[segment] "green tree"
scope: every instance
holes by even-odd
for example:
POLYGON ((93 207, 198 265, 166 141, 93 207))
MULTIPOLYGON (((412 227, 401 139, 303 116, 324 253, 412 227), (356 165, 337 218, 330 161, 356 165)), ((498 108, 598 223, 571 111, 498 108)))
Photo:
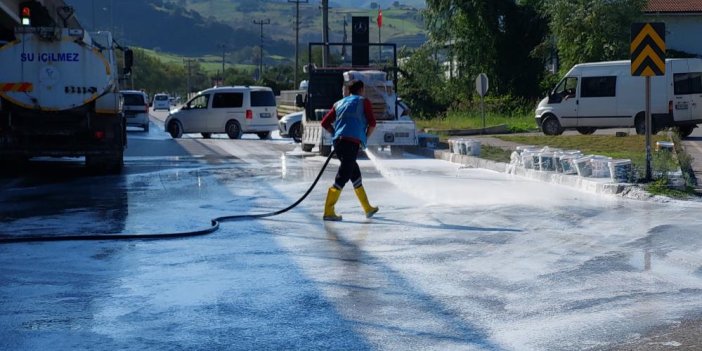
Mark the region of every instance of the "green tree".
POLYGON ((547 0, 543 10, 550 18, 550 28, 555 37, 556 44, 562 68, 567 69, 578 63, 620 59, 627 59, 629 54, 630 34, 630 25, 640 17, 647 0, 547 0))
POLYGON ((446 48, 449 57, 455 57, 459 78, 468 85, 478 73, 485 72, 491 80, 491 91, 499 95, 508 94, 519 96, 535 96, 538 92, 538 84, 543 74, 543 63, 540 58, 532 55, 533 50, 543 41, 547 33, 547 21, 536 9, 537 1, 491 0, 428 0, 426 13, 429 35, 435 45, 446 48))
POLYGON ((456 91, 450 91, 447 86, 442 69, 432 55, 432 50, 429 46, 425 45, 411 54, 403 49, 400 53, 399 57, 405 57, 404 62, 401 66, 402 72, 404 72, 398 81, 398 93, 411 107, 413 111, 413 116, 421 118, 432 118, 446 111, 454 96, 456 91))

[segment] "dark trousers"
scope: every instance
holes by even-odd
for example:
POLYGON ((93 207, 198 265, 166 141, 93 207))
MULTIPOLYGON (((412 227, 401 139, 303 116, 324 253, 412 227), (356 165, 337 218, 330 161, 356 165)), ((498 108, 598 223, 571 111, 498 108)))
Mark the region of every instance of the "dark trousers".
POLYGON ((357 163, 357 157, 359 150, 359 144, 347 140, 337 139, 334 144, 336 155, 341 163, 336 176, 334 186, 339 189, 343 189, 344 185, 351 179, 354 188, 360 187, 362 184, 361 174, 360 169, 357 163))

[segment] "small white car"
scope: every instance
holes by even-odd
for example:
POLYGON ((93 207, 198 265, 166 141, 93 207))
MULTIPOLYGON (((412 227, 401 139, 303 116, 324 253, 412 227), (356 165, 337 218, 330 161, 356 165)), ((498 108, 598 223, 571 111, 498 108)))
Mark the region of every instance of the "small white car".
POLYGON ((300 143, 302 139, 302 118, 304 111, 298 111, 286 115, 281 118, 278 123, 279 128, 280 136, 285 137, 291 137, 296 143, 300 143))
POLYGON ((149 132, 149 114, 148 97, 144 92, 135 90, 125 90, 120 92, 123 98, 123 109, 126 120, 127 126, 137 126, 143 128, 145 132, 149 132))
POLYGON ((170 110, 170 99, 168 95, 167 94, 159 93, 161 94, 157 94, 154 96, 153 105, 153 109, 154 111, 161 110, 166 110, 166 111, 170 110))
POLYGON ((268 139, 272 131, 278 129, 277 108, 275 97, 272 90, 268 87, 256 86, 230 86, 228 87, 214 87, 200 92, 178 109, 171 111, 164 124, 166 131, 170 133, 173 138, 179 138, 185 133, 200 133, 205 138, 210 138, 213 133, 225 133, 232 139, 240 139, 243 133, 256 133, 260 139, 268 139))

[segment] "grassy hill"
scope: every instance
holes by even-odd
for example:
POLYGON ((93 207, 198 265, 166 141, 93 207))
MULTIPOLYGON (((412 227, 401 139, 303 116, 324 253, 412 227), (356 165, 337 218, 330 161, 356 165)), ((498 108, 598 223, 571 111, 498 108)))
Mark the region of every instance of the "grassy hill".
MULTIPOLYGON (((285 0, 67 0, 76 10, 79 21, 89 30, 112 30, 123 44, 144 48, 160 53, 173 53, 179 56, 201 57, 203 67, 215 67, 218 61, 221 69, 222 44, 226 45, 227 60, 229 64, 253 65, 257 63, 260 43, 260 27, 252 22, 256 20, 270 20, 270 24, 263 27, 264 62, 268 65, 294 62, 295 34, 295 6, 285 0)), ((384 19, 382 33, 382 42, 395 42, 401 45, 418 46, 424 42, 424 34, 421 10, 405 6, 398 8, 383 8, 384 19)), ((347 31, 349 42, 351 34, 351 16, 369 16, 374 24, 378 12, 369 8, 354 8, 332 7, 329 14, 330 41, 344 41, 344 19, 348 21, 347 31)), ((322 40, 321 13, 316 0, 312 0, 300 6, 300 42, 304 51, 308 42, 322 40)), ((372 23, 370 35, 371 42, 376 42, 378 37, 377 26, 372 23)), ((345 1, 336 1, 331 4, 343 5, 356 3, 345 1)))
MULTIPOLYGON (((252 20, 270 20, 271 24, 263 26, 264 36, 264 46, 269 47, 271 41, 280 40, 294 43, 295 5, 290 3, 277 1, 245 0, 171 0, 188 9, 199 13, 202 17, 227 24, 234 28, 249 30, 253 28, 257 33, 256 38, 260 38, 260 27, 254 24, 252 20)), ((391 42, 398 38, 413 37, 424 34, 424 26, 420 9, 408 7, 394 8, 383 8, 383 16, 382 41, 391 42)), ((377 14, 377 10, 358 6, 356 1, 335 2, 342 3, 350 7, 332 7, 329 14, 330 41, 342 41, 344 34, 344 17, 350 25, 351 16, 369 16, 374 24, 377 14)), ((322 41, 322 19, 317 0, 300 5, 300 42, 322 41)), ((376 25, 371 25, 371 42, 377 40, 378 34, 376 25)), ((415 40, 412 46, 421 46, 421 41, 415 40)), ((347 27, 348 37, 350 41, 350 27, 347 27)))

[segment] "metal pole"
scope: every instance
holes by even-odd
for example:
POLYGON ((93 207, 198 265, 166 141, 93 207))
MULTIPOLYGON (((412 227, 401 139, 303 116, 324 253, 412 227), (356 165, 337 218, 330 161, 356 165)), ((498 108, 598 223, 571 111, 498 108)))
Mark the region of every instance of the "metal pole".
POLYGON ((481 94, 481 109, 482 123, 482 127, 481 134, 484 134, 485 132, 486 124, 485 119, 484 102, 484 98, 481 94))
POLYGON ((223 82, 224 77, 225 67, 225 60, 226 48, 226 44, 221 44, 219 45, 222 49, 222 75, 221 77, 223 82))
POLYGON ((187 75, 186 88, 186 100, 189 99, 189 95, 191 91, 191 67, 192 59, 184 59, 184 63, 186 64, 188 73, 187 75))
POLYGON ((300 3, 308 3, 309 0, 288 0, 289 3, 296 3, 296 23, 295 27, 296 35, 295 58, 294 79, 294 85, 297 86, 298 82, 299 58, 299 32, 300 26, 299 13, 299 9, 300 3))
POLYGON ((253 23, 256 24, 260 25, 260 43, 259 68, 258 77, 257 81, 262 79, 263 71, 263 25, 270 24, 270 19, 265 19, 267 20, 259 20, 261 21, 254 20, 253 23))
POLYGON ((323 43, 324 41, 322 60, 322 67, 326 67, 328 62, 329 56, 329 50, 328 41, 329 43, 328 12, 329 9, 328 4, 328 0, 322 0, 322 14, 323 18, 322 22, 323 28, 323 43))
POLYGON ((645 80, 645 88, 646 92, 645 101, 645 132, 646 154, 646 167, 645 171, 646 175, 646 180, 648 181, 652 180, 652 175, 651 162, 652 158, 651 153, 651 141, 652 123, 650 109, 650 77, 646 75, 645 80))

